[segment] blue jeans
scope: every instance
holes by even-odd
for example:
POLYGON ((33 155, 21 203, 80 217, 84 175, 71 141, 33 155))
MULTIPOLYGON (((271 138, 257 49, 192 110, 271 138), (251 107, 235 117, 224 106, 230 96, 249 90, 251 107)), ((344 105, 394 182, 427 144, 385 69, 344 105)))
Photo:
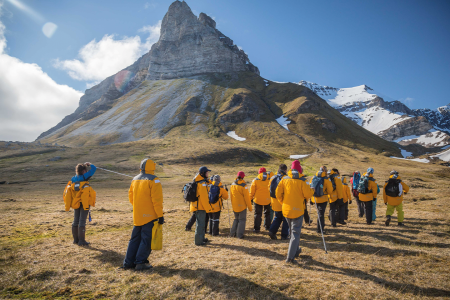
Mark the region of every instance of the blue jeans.
POLYGON ((283 216, 282 211, 276 211, 274 212, 275 216, 269 229, 270 232, 274 234, 276 234, 277 233, 280 226, 282 223, 281 236, 283 238, 287 238, 289 234, 289 226, 287 221, 285 217, 283 216))
POLYGON ((287 258, 290 259, 294 259, 296 254, 300 249, 299 245, 300 241, 300 236, 303 220, 303 215, 297 218, 293 219, 286 218, 289 225, 291 235, 287 258))
POLYGON ((124 261, 123 266, 127 268, 131 268, 135 266, 135 265, 149 263, 148 258, 151 252, 152 229, 153 229, 155 219, 146 224, 141 226, 134 226, 132 232, 131 238, 129 242, 128 247, 124 261))
POLYGON ((372 202, 372 221, 375 221, 376 217, 376 211, 377 199, 374 199, 372 202))

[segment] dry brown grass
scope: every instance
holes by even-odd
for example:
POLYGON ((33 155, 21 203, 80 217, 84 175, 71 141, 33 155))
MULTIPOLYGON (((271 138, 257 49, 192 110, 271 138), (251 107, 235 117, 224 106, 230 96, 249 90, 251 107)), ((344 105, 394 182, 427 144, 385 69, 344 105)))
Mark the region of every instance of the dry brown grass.
MULTIPOLYGON (((271 241, 266 232, 252 234, 253 215, 248 213, 246 239, 242 240, 226 237, 229 229, 226 209, 221 215, 221 237, 211 238, 212 242, 206 247, 194 247, 194 232, 184 232, 185 223, 190 215, 180 193, 182 185, 190 180, 195 171, 205 158, 214 173, 220 173, 225 182, 231 182, 238 169, 244 170, 251 181, 261 164, 275 171, 275 166, 283 160, 281 154, 271 153, 271 157, 246 163, 227 152, 232 150, 233 145, 221 144, 207 153, 193 157, 192 146, 184 148, 183 155, 171 142, 153 141, 84 149, 70 149, 66 151, 15 157, 8 152, 9 158, 0 158, 0 181, 7 180, 13 184, 0 185, 0 254, 0 298, 112 298, 116 299, 195 298, 228 299, 241 298, 264 299, 426 299, 448 298, 450 294, 450 216, 448 209, 450 171, 442 166, 402 161, 340 147, 329 147, 303 161, 306 172, 309 176, 323 163, 340 169, 341 173, 348 174, 355 169, 365 170, 369 165, 375 168, 378 181, 384 180, 388 171, 393 167, 399 170, 406 181, 412 188, 405 201, 405 228, 396 227, 395 217, 390 227, 383 226, 385 207, 379 200, 375 225, 369 226, 358 218, 355 203, 351 205, 348 225, 330 229, 328 219, 326 241, 330 252, 325 255, 320 235, 315 234, 315 224, 303 227, 301 239, 302 254, 295 265, 284 264, 288 243, 284 241, 271 241), (82 248, 71 244, 70 229, 73 212, 63 212, 62 193, 64 184, 71 178, 76 162, 91 161, 99 166, 130 174, 137 173, 138 161, 149 154, 158 162, 164 162, 156 171, 163 181, 165 218, 167 222, 164 226, 164 250, 151 253, 150 260, 154 267, 153 271, 141 272, 117 270, 123 260, 132 226, 131 206, 127 198, 129 179, 98 170, 91 183, 98 195, 97 206, 92 210, 93 221, 87 228, 91 248, 82 248), (47 160, 58 155, 63 159, 53 162, 47 160), (213 154, 221 149, 227 150, 218 157, 213 154), (214 157, 223 164, 210 164, 214 157)), ((313 219, 317 216, 313 209, 313 219)))

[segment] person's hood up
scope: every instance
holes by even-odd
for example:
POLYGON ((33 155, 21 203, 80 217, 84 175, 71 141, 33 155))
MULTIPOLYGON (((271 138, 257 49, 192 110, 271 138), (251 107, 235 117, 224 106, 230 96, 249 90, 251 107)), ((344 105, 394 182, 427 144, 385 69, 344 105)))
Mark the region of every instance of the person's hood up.
POLYGON ((141 172, 145 173, 146 174, 154 174, 154 172, 156 168, 156 164, 153 160, 149 159, 143 159, 140 164, 140 168, 141 172))
POLYGON ((392 176, 391 174, 389 178, 392 179, 393 178, 394 179, 401 180, 401 176, 397 174, 393 174, 392 176))
POLYGON ((316 174, 317 177, 326 177, 327 175, 324 171, 320 171, 320 169, 316 174))

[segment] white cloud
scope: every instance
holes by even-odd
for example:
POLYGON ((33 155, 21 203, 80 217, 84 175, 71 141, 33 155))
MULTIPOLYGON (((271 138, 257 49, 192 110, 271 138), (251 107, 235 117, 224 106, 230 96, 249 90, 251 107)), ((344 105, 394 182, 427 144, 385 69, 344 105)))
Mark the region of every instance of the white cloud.
POLYGON ((404 104, 408 106, 411 105, 411 104, 414 100, 414 98, 410 97, 405 97, 407 98, 403 98, 399 100, 404 103, 404 104))
POLYGON ((52 79, 36 64, 26 63, 6 53, 6 47, 7 43, 4 34, 5 26, 0 21, 0 64, 1 68, 0 77, 0 140, 27 141, 33 141, 41 133, 47 130, 58 123, 65 116, 73 112, 77 106, 82 93, 66 85, 59 85, 52 79))
POLYGON ((154 9, 156 8, 158 4, 154 2, 146 2, 144 5, 144 9, 148 9, 150 8, 154 9))
POLYGON ((159 38, 161 23, 160 20, 156 25, 150 26, 145 26, 138 31, 150 34, 143 43, 139 36, 129 37, 125 37, 121 39, 117 39, 114 35, 106 35, 99 41, 93 40, 79 50, 79 58, 70 60, 57 60, 53 63, 55 67, 66 71, 74 79, 82 81, 100 81, 116 73, 126 67, 134 63, 140 56, 149 51, 151 47, 159 38))

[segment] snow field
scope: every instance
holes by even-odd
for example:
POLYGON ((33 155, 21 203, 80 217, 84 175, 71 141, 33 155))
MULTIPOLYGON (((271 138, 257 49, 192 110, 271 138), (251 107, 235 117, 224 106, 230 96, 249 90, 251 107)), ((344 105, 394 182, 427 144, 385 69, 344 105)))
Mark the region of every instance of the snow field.
POLYGON ((230 131, 226 133, 228 134, 227 135, 232 138, 239 141, 245 141, 246 139, 247 138, 240 137, 237 135, 235 131, 230 131))

